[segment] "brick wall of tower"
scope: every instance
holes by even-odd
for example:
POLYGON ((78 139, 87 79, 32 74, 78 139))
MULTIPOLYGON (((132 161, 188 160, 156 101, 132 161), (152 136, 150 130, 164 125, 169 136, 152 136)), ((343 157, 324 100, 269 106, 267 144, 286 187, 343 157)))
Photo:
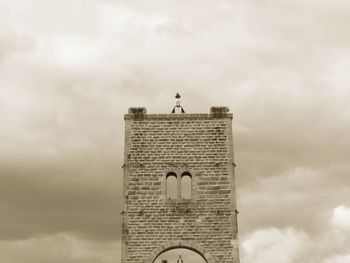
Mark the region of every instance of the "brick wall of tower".
POLYGON ((174 241, 185 244, 196 244, 202 247, 209 263, 239 263, 238 250, 234 168, 232 134, 232 113, 188 114, 148 114, 140 112, 125 114, 124 192, 122 263, 152 263, 152 253, 174 241), (187 170, 192 176, 192 198, 188 200, 166 200, 166 173, 173 171, 178 174, 187 170))

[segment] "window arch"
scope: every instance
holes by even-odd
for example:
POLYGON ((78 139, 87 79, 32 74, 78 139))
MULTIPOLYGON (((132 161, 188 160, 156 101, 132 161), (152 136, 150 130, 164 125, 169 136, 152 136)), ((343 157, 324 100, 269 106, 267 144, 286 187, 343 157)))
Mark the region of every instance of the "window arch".
POLYGON ((185 172, 181 174, 181 199, 191 199, 192 197, 192 176, 189 172, 185 172))
POLYGON ((166 176, 166 194, 167 200, 176 199, 178 198, 178 186, 177 177, 176 173, 172 172, 168 172, 166 176))

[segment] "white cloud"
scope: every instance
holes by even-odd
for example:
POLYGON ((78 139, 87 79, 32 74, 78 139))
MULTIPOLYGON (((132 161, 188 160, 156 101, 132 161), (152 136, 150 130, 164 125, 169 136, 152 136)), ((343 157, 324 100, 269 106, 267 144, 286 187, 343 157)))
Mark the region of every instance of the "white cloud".
POLYGON ((304 232, 289 228, 282 230, 275 228, 269 228, 255 231, 242 243, 242 255, 243 259, 242 262, 249 263, 269 263, 273 262, 286 263, 296 262, 299 256, 307 250, 310 239, 304 232))
POLYGON ((339 207, 334 208, 331 220, 331 224, 335 227, 341 230, 345 230, 350 231, 350 207, 343 205, 337 206, 339 207))
POLYGON ((349 263, 350 261, 350 254, 348 255, 339 255, 333 256, 325 260, 325 263, 349 263))
POLYGON ((295 262, 314 263, 348 263, 350 258, 350 248, 348 245, 350 241, 349 227, 350 217, 350 208, 344 205, 340 205, 331 210, 332 215, 329 219, 328 224, 324 224, 322 228, 317 232, 307 232, 307 228, 298 230, 290 226, 286 228, 266 228, 252 231, 249 235, 243 236, 241 246, 242 263, 263 263, 268 262, 291 263, 295 262))

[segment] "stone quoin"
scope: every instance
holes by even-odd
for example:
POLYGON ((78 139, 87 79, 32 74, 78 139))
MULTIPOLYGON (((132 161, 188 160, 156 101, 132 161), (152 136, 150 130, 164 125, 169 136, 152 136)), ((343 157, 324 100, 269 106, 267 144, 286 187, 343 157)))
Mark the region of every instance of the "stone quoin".
POLYGON ((147 114, 146 108, 130 108, 129 113, 124 115, 125 123, 124 176, 123 183, 122 263, 153 263, 157 256, 166 251, 176 248, 185 248, 190 249, 199 254, 207 263, 239 263, 237 215, 235 184, 232 124, 233 114, 229 113, 227 107, 212 107, 209 113, 194 114, 190 113, 170 114, 147 114), (185 180, 187 185, 185 189, 185 180))

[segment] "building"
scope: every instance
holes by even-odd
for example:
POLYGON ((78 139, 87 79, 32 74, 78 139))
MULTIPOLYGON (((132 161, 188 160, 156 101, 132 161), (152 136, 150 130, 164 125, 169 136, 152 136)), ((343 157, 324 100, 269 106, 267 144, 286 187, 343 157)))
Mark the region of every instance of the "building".
POLYGON ((227 107, 212 107, 210 113, 192 114, 183 113, 163 114, 147 114, 146 108, 130 108, 129 113, 124 116, 125 123, 124 177, 123 198, 124 198, 122 236, 122 263, 152 263, 162 252, 176 248, 186 248, 198 253, 208 263, 239 263, 237 214, 235 184, 232 125, 233 114, 229 113, 227 107))

